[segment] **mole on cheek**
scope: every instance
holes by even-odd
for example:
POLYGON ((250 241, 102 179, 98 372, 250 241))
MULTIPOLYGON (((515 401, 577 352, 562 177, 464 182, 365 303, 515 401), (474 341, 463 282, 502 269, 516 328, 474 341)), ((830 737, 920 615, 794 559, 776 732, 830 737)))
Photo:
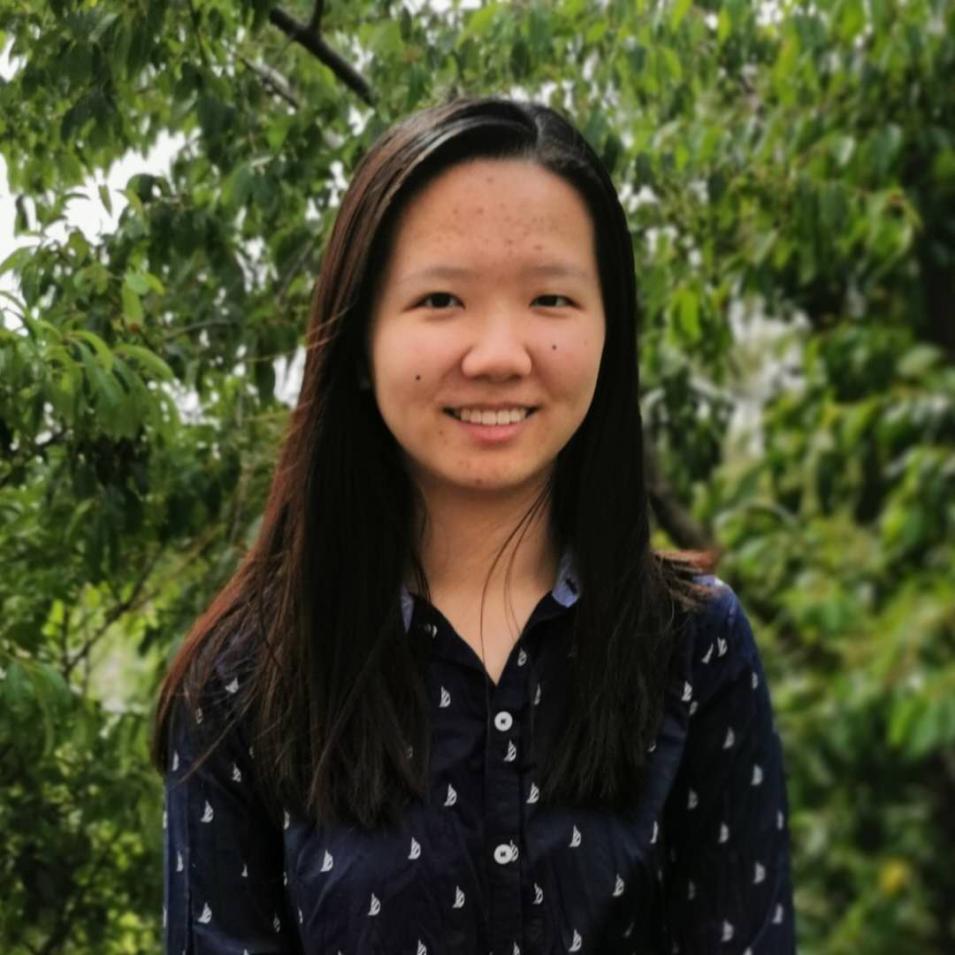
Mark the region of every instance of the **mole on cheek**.
POLYGON ((552 344, 552 350, 557 350, 557 346, 556 344, 552 344))
POLYGON ((416 374, 415 376, 415 380, 418 381, 422 380, 421 379, 421 375, 420 374, 416 374))

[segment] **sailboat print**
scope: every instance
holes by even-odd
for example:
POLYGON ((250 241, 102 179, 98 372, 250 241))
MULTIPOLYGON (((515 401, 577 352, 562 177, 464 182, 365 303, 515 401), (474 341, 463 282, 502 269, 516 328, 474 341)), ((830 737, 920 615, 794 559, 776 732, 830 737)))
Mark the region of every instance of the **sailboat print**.
POLYGON ((247 864, 243 864, 243 866, 241 874, 241 878, 248 878, 248 871, 247 864))
POLYGON ((507 751, 504 757, 504 762, 513 762, 516 758, 517 753, 516 746, 513 741, 513 740, 509 741, 507 751))
POLYGON ((231 777, 234 782, 242 782, 242 775, 241 771, 235 762, 233 764, 232 775, 231 777))
POLYGON ((380 902, 374 893, 372 893, 368 916, 376 916, 380 911, 380 902))
POLYGON ((732 727, 730 726, 727 731, 722 747, 724 749, 730 748, 734 745, 735 741, 735 735, 732 727))
POLYGON ((421 850, 420 843, 412 836, 408 859, 411 860, 418 859, 421 854, 421 850))
POLYGON ((710 661, 714 647, 715 646, 711 643, 705 655, 701 658, 703 663, 708 664, 710 661))
POLYGON ((725 920, 722 922, 722 941, 725 942, 732 940, 734 933, 734 929, 732 924, 725 920))
POLYGON ((758 674, 754 671, 751 678, 751 686, 754 691, 757 687, 759 682, 758 674))
POLYGON ((202 912, 197 920, 203 924, 207 924, 211 922, 212 917, 212 913, 208 903, 205 903, 202 912))
POLYGON ((529 792, 527 800, 527 804, 534 804, 538 802, 539 798, 539 789, 536 783, 532 783, 529 792))
POLYGON ((655 844, 658 840, 658 836, 659 832, 658 822, 655 820, 653 824, 653 828, 652 835, 650 840, 651 844, 655 844))
POLYGON ((759 764, 754 764, 753 769, 753 773, 751 783, 752 786, 758 786, 762 783, 763 777, 763 772, 759 764))
POLYGON ((717 653, 720 658, 725 655, 727 651, 727 643, 726 639, 722 638, 717 638, 717 653))
POLYGON ((525 665, 527 660, 527 655, 525 649, 521 648, 518 655, 517 662, 517 666, 521 667, 525 665))
POLYGON ((783 908, 782 904, 777 903, 772 920, 773 924, 781 924, 783 920, 783 908))
POLYGON ((184 868, 183 860, 181 852, 177 851, 176 858, 177 858, 176 865, 176 872, 182 872, 184 868))
POLYGON ((427 948, 419 938, 417 944, 416 955, 427 955, 427 948))
POLYGON ((572 837, 569 845, 573 848, 581 846, 581 834, 575 824, 572 831, 572 837))
POLYGON ((513 943, 512 955, 520 955, 520 950, 519 946, 517 942, 513 943))
POLYGON ((729 828, 725 822, 721 822, 720 827, 719 842, 720 844, 724 843, 728 841, 729 835, 729 828))
POLYGON ((283 813, 283 829, 288 830, 290 826, 290 814, 286 809, 283 813))
POLYGON ((539 682, 536 687, 534 700, 533 701, 533 705, 538 706, 541 700, 541 685, 539 682))
POLYGON ((333 855, 327 850, 325 850, 321 867, 319 872, 329 872, 333 867, 333 855))
POLYGON ((688 702, 692 697, 692 686, 689 682, 685 681, 682 696, 682 702, 688 702))
POLYGON ((542 903, 543 897, 543 892, 540 886, 535 882, 534 885, 534 889, 535 893, 534 897, 533 904, 538 905, 542 903))
POLYGON ((573 939, 568 951, 573 952, 580 951, 582 947, 582 938, 576 928, 573 932, 573 939))
POLYGON ((204 823, 210 823, 214 817, 214 813, 213 809, 208 801, 206 801, 204 807, 204 811, 200 821, 204 823))
POLYGON ((759 884, 765 880, 765 867, 760 862, 756 861, 755 864, 753 884, 759 884))
POLYGON ((449 784, 445 801, 443 806, 448 807, 453 805, 456 803, 457 795, 453 786, 449 784))
POLYGON ((632 934, 635 924, 632 920, 622 934, 624 938, 629 938, 632 934))
POLYGON ((236 676, 225 687, 226 691, 231 694, 237 693, 239 689, 239 682, 236 676))
POLYGON ((172 764, 171 768, 173 772, 177 771, 179 767, 179 755, 177 749, 173 754, 172 764))
POLYGON ((688 887, 687 896, 688 900, 693 900, 696 895, 696 889, 695 884, 691 879, 688 883, 688 887))
POLYGON ((300 925, 303 924, 303 914, 301 908, 297 909, 298 916, 298 920, 300 925))
POLYGON ((195 711, 195 720, 197 724, 201 724, 203 719, 203 713, 201 707, 197 707, 195 711))
POLYGON ((455 898, 452 908, 459 909, 463 907, 465 902, 465 893, 456 885, 455 892, 455 898))
POLYGON ((698 804, 698 794, 693 789, 689 789, 688 795, 687 808, 690 810, 694 809, 698 804))
POLYGON ((625 883, 621 876, 617 873, 613 893, 613 897, 618 897, 622 895, 625 889, 625 883))
POLYGON ((442 686, 441 690, 439 706, 441 708, 446 708, 450 706, 451 701, 451 697, 449 692, 442 686))
POLYGON ((272 926, 275 933, 278 934, 281 930, 281 921, 276 913, 273 918, 272 926))

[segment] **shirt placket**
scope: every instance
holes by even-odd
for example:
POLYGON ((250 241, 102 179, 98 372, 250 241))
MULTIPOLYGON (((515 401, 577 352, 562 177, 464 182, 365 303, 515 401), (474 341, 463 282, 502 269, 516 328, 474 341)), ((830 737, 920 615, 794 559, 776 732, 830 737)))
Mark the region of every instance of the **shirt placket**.
POLYGON ((522 734, 523 715, 526 708, 526 670, 515 666, 513 658, 508 664, 497 687, 493 689, 485 762, 486 850, 490 857, 487 869, 490 906, 489 930, 492 955, 519 955, 522 943, 523 927, 522 897, 523 839, 521 804, 523 763, 522 734))

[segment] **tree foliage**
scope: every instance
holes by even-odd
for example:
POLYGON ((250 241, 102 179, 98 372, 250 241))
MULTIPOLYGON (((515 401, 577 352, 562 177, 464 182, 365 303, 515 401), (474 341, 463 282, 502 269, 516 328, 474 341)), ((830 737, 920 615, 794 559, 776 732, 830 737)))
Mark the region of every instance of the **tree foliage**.
POLYGON ((641 371, 660 544, 712 545, 754 619, 770 675, 789 774, 800 950, 809 953, 930 953, 953 950, 955 764, 955 64, 955 5, 945 0, 779 0, 561 0, 436 7, 411 0, 343 0, 278 7, 263 0, 4 0, 0 25, 13 64, 0 89, 0 143, 16 205, 19 248, 0 265, 8 282, 0 306, 0 718, 2 950, 16 954, 156 951, 160 929, 161 789, 145 763, 148 717, 158 676, 170 652, 252 538, 287 413, 275 379, 300 349, 311 285, 344 181, 371 140, 397 116, 459 92, 521 92, 567 110, 606 160, 630 213, 643 310, 641 371), (110 164, 171 134, 179 144, 169 168, 134 174, 119 195, 102 185, 110 164), (92 238, 70 221, 70 204, 82 193, 120 211, 115 228, 92 238))

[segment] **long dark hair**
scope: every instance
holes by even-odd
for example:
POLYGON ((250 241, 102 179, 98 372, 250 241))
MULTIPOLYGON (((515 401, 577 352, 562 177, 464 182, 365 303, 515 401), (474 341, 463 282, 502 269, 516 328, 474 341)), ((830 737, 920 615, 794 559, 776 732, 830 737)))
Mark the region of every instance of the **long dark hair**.
POLYGON ((312 303, 303 385, 278 460, 258 537, 234 575, 195 624, 172 663, 159 694, 152 760, 165 773, 173 718, 224 699, 225 680, 231 681, 231 717, 247 726, 268 807, 287 807, 320 823, 345 820, 368 828, 394 821, 408 802, 426 794, 429 727, 421 659, 403 630, 399 589, 408 566, 423 578, 415 547, 416 493, 370 391, 359 387, 374 285, 385 263, 396 218, 411 196, 440 172, 469 158, 523 158, 560 175, 581 193, 593 218, 606 325, 605 342, 593 402, 580 428, 559 455, 550 490, 554 538, 574 555, 582 593, 574 615, 575 679, 565 735, 542 779, 544 801, 617 805, 634 798, 642 781, 645 754, 658 728, 683 613, 694 601, 693 565, 686 559, 652 552, 638 398, 636 290, 630 232, 613 184, 598 157, 574 127, 558 113, 541 105, 492 98, 463 99, 419 112, 388 130, 364 156, 345 195, 325 252, 312 303))

